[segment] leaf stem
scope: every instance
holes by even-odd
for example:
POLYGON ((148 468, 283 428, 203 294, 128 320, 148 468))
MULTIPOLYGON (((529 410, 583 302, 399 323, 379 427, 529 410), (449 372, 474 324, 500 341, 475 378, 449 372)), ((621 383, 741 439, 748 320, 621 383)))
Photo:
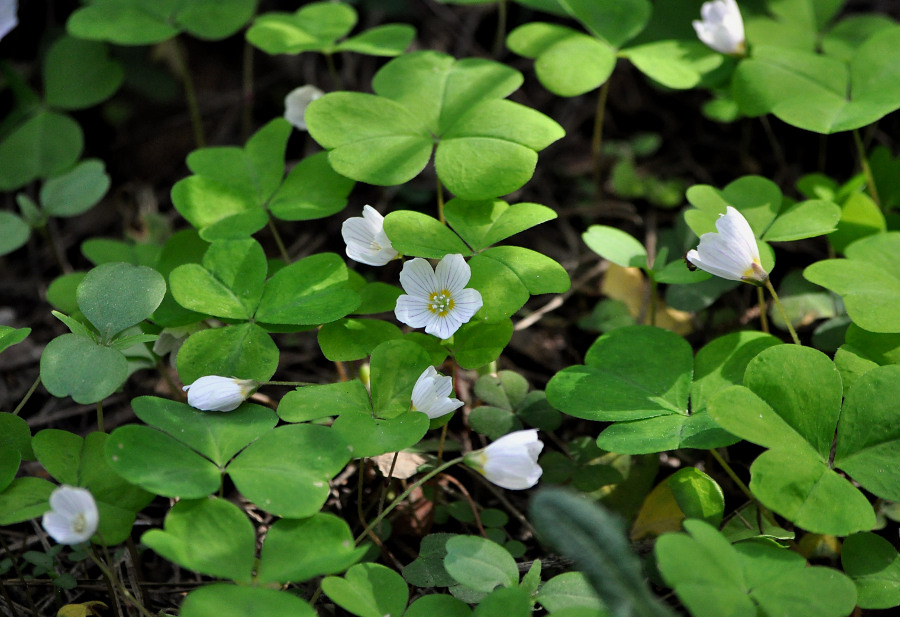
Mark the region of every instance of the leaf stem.
POLYGON ((757 287, 758 301, 760 313, 761 330, 765 333, 770 333, 768 322, 766 307, 766 303, 764 297, 763 287, 757 287))
POLYGON ((463 461, 463 456, 451 460, 437 467, 433 470, 411 485, 400 495, 371 521, 367 527, 357 537, 354 544, 357 544, 371 532, 380 522, 412 493, 437 475, 454 465, 463 461))
POLYGON ((600 171, 602 140, 602 134, 606 105, 609 89, 610 78, 600 88, 596 108, 592 139, 591 149, 593 168, 593 177, 598 196, 602 193, 600 171))
POLYGON ((759 510, 771 524, 778 526, 778 524, 769 510, 762 505, 749 488, 737 475, 731 467, 716 449, 712 447, 709 451, 726 473, 744 494, 756 505, 759 510))
POLYGON ((795 344, 801 345, 799 338, 774 288, 774 287, 769 279, 767 279, 765 285, 771 294, 776 305, 781 313, 787 327, 795 344))
POLYGON ((18 415, 21 410, 28 401, 35 391, 41 381, 41 377, 40 373, 39 373, 33 384, 30 387, 22 399, 15 408, 12 413, 14 415, 18 415))
POLYGON ((176 38, 173 42, 174 49, 179 63, 179 68, 187 102, 196 145, 199 149, 205 146, 205 138, 201 115, 197 99, 196 92, 192 77, 188 66, 187 55, 186 51, 182 42, 176 38))
POLYGON ((864 144, 860 135, 858 129, 853 130, 854 141, 857 149, 861 167, 866 180, 868 190, 871 197, 878 207, 882 209, 881 203, 871 167, 869 163, 864 144))
POLYGON ((108 580, 112 582, 132 605, 145 617, 156 617, 154 614, 144 607, 118 579, 113 571, 108 567, 103 562, 95 553, 93 547, 87 546, 87 553, 108 580))
POLYGON ((98 431, 105 434, 104 425, 104 421, 103 406, 102 400, 97 402, 97 419, 98 431))
POLYGON ((494 46, 493 55, 495 58, 499 57, 502 51, 505 38, 506 25, 507 21, 507 9, 506 0, 498 0, 497 5, 498 3, 497 9, 498 13, 497 18, 497 23, 494 46))
POLYGON ((270 215, 267 222, 282 258, 286 264, 290 264, 291 262, 288 252, 284 243, 271 216, 270 215))
POLYGON ((253 115, 254 87, 254 48, 249 42, 245 42, 242 60, 242 135, 245 142, 248 139, 252 131, 253 115))
POLYGON ((281 381, 263 381, 258 385, 265 385, 288 386, 294 386, 298 387, 318 385, 310 382, 281 381))
POLYGON ((444 199, 442 183, 441 184, 440 178, 436 177, 437 189, 436 194, 437 192, 438 217, 440 222, 446 225, 446 222, 444 214, 444 199))
POLYGON ((326 64, 330 75, 332 79, 335 90, 342 90, 343 88, 342 80, 334 62, 333 54, 325 53, 326 64))

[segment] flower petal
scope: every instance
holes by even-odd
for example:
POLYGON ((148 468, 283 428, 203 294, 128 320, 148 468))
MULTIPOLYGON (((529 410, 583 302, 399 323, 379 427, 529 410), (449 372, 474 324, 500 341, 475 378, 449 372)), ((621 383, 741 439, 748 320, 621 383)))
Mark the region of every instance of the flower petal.
POLYGON ((437 265, 435 273, 440 289, 445 289, 451 292, 453 295, 464 288, 469 281, 471 276, 471 269, 461 254, 450 254, 444 256, 437 265))
POLYGON ((405 262, 400 274, 400 283, 405 292, 409 295, 427 299, 431 293, 439 290, 439 285, 433 269, 429 263, 424 259, 420 258, 415 258, 405 262))

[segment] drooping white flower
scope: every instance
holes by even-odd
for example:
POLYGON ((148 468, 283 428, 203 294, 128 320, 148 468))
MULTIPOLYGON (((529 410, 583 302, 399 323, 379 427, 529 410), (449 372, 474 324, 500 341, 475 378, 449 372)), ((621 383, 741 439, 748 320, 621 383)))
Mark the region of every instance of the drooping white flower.
POLYGON ((716 223, 717 232, 709 232, 702 235, 697 249, 689 250, 685 258, 697 268, 726 279, 747 282, 758 285, 764 284, 768 278, 768 273, 763 269, 755 236, 749 224, 740 212, 731 206, 727 206, 726 213, 720 216, 716 223))
POLYGON ((424 413, 431 419, 435 419, 451 413, 463 405, 462 401, 450 397, 453 388, 451 377, 439 374, 433 366, 429 366, 419 377, 413 389, 412 396, 412 410, 424 413))
POLYGON ((735 0, 713 0, 702 5, 701 10, 702 21, 696 20, 692 22, 694 28, 700 40, 714 50, 724 54, 743 55, 746 49, 744 27, 740 11, 735 0))
POLYGON ((1 39, 18 25, 17 12, 17 0, 0 0, 0 39, 1 39))
POLYGON ((528 429, 507 434, 480 450, 465 455, 465 463, 478 471, 494 484, 510 490, 521 490, 533 487, 538 481, 543 471, 536 461, 543 447, 543 442, 538 439, 536 429, 528 429))
POLYGON ((424 327, 427 333, 446 339, 453 335, 460 326, 470 320, 483 304, 481 295, 477 290, 465 288, 471 276, 471 270, 461 254, 450 254, 443 257, 434 271, 426 259, 416 258, 405 262, 400 275, 401 285, 406 293, 397 299, 395 314, 398 320, 414 328, 424 327))
POLYGON ((217 376, 205 376, 182 388, 188 392, 188 404, 197 409, 209 411, 231 411, 237 408, 245 399, 249 397, 258 385, 256 381, 217 376))
POLYGON ((364 205, 362 217, 351 217, 344 221, 341 232, 346 245, 346 253, 348 257, 360 263, 375 266, 381 266, 386 264, 397 256, 398 252, 393 248, 389 239, 384 231, 384 217, 369 205, 364 205))
POLYGON ((56 488, 51 494, 49 500, 51 510, 45 513, 42 518, 42 525, 46 532, 59 544, 73 545, 88 541, 96 532, 99 521, 99 516, 96 503, 91 493, 87 489, 63 485, 56 488))
POLYGON ((325 94, 322 90, 312 85, 305 85, 292 90, 285 98, 285 109, 284 116, 287 121, 300 131, 307 131, 307 126, 305 120, 305 111, 311 102, 321 97, 325 94))

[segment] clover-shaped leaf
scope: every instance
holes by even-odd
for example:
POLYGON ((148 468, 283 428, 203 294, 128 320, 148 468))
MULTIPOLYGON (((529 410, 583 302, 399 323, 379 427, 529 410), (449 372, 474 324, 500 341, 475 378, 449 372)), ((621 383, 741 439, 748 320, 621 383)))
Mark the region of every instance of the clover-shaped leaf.
POLYGON ((584 365, 569 367, 556 374, 547 385, 548 400, 554 407, 572 416, 593 420, 616 422, 602 432, 597 441, 601 448, 621 453, 638 454, 688 447, 703 448, 718 447, 735 443, 738 439, 723 429, 710 417, 707 408, 711 396, 719 390, 741 382, 747 363, 761 351, 780 342, 774 337, 756 332, 738 332, 718 338, 700 350, 694 360, 690 346, 683 338, 667 330, 645 326, 630 326, 617 329, 599 338, 587 352, 584 365))
POLYGON ((885 464, 888 453, 900 443, 900 430, 893 401, 900 388, 900 365, 873 368, 859 377, 849 391, 845 391, 835 365, 823 353, 810 348, 784 345, 765 350, 748 364, 743 385, 728 388, 715 395, 709 404, 709 412, 722 427, 738 436, 768 448, 751 466, 751 489, 763 504, 810 531, 842 535, 871 529, 875 524, 874 512, 867 498, 835 469, 844 471, 867 490, 882 498, 895 500, 900 498, 898 475, 893 466, 885 464))

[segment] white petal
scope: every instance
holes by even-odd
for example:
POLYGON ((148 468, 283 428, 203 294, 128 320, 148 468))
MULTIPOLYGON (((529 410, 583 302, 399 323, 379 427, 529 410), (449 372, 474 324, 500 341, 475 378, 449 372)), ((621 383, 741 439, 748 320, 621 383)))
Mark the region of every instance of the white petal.
POLYGON ((429 263, 424 259, 420 258, 415 258, 405 262, 400 274, 400 278, 401 286, 407 294, 420 298, 429 299, 430 294, 439 290, 439 285, 433 269, 429 263))
POLYGON ((426 333, 432 334, 443 340, 450 338, 459 328, 463 324, 455 315, 455 310, 442 317, 432 313, 433 319, 425 328, 426 333))
POLYGON ((483 305, 483 301, 480 292, 471 288, 466 288, 453 295, 454 303, 454 307, 450 313, 462 323, 467 323, 483 305))
POLYGON ((96 531, 99 521, 99 515, 95 500, 88 489, 63 485, 54 490, 49 499, 51 510, 43 515, 42 524, 49 535, 60 544, 75 544, 87 541, 96 531))
POLYGON ((415 297, 408 295, 402 295, 398 297, 395 308, 395 317, 401 322, 413 328, 423 328, 430 324, 436 316, 429 309, 429 304, 428 300, 420 297, 415 297))
POLYGON ((287 121, 299 130, 306 131, 307 127, 305 120, 305 112, 310 103, 324 95, 323 91, 316 87, 311 85, 305 85, 292 90, 285 98, 285 109, 284 116, 287 121))
POLYGON ((250 394, 256 383, 251 380, 242 380, 219 376, 205 376, 182 388, 188 392, 188 404, 197 409, 208 411, 231 411, 237 408, 250 394))
POLYGON ((450 254, 443 257, 437 265, 435 273, 440 289, 449 291, 454 295, 458 291, 463 289, 469 281, 471 274, 471 269, 461 254, 450 254))
POLYGON ((518 490, 529 488, 535 485, 543 471, 537 463, 538 456, 544 445, 537 437, 537 430, 531 429, 511 433, 500 438, 488 446, 478 455, 471 459, 485 476, 492 482, 504 488, 518 490))
POLYGON ((0 39, 17 26, 18 22, 17 15, 17 4, 16 0, 0 0, 0 39))

